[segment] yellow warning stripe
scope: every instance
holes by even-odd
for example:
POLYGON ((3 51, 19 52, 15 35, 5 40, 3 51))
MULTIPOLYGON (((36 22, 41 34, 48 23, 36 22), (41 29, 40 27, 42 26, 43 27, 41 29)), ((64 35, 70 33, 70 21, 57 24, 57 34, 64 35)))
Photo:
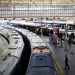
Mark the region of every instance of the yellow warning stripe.
POLYGON ((52 57, 55 63, 55 66, 58 71, 59 75, 65 75, 64 69, 62 67, 59 61, 59 59, 58 61, 56 57, 53 53, 52 56, 52 57))

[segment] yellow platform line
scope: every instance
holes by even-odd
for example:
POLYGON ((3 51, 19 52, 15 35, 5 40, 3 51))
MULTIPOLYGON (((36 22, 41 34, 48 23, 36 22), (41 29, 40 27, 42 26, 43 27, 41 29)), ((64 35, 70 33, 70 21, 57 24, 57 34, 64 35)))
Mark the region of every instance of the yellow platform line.
POLYGON ((55 66, 58 71, 59 75, 65 75, 65 73, 63 67, 62 68, 61 64, 54 54, 52 54, 52 57, 55 63, 55 66))

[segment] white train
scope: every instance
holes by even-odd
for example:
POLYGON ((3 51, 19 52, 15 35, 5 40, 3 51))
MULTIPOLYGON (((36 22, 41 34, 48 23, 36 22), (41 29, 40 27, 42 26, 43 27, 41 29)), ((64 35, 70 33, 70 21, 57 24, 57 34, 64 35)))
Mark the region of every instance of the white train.
POLYGON ((9 34, 8 32, 10 39, 9 37, 10 43, 11 44, 9 44, 7 49, 3 52, 1 57, 0 58, 0 66, 1 66, 0 70, 0 74, 3 75, 39 75, 43 74, 44 75, 48 74, 53 75, 58 75, 59 72, 58 71, 55 66, 56 66, 56 65, 53 60, 50 50, 44 41, 45 40, 43 40, 38 36, 32 32, 29 31, 29 30, 18 28, 14 27, 16 28, 10 26, 6 27, 7 26, 1 26, 7 29, 9 29, 9 34), (30 55, 31 53, 31 57, 30 55), (30 57, 30 61, 29 59, 30 57), (29 61, 29 65, 28 63, 29 61))
POLYGON ((9 74, 13 68, 19 60, 21 56, 24 45, 24 43, 22 37, 23 36, 18 35, 20 34, 15 31, 11 29, 10 30, 5 28, 2 28, 2 30, 0 30, 1 33, 0 34, 5 36, 9 41, 10 43, 9 42, 6 46, 8 47, 4 48, 6 49, 1 52, 0 50, 1 53, 0 58, 0 75, 9 75, 9 74), (6 36, 9 35, 9 37, 6 36), (5 32, 2 32, 3 31, 5 32))

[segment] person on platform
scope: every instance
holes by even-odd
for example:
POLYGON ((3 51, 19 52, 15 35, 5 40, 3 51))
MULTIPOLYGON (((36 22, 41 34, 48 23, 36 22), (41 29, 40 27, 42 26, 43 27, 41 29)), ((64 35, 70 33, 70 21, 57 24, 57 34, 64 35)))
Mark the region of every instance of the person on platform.
POLYGON ((66 54, 65 57, 65 70, 69 69, 68 70, 70 69, 68 62, 68 58, 66 54))

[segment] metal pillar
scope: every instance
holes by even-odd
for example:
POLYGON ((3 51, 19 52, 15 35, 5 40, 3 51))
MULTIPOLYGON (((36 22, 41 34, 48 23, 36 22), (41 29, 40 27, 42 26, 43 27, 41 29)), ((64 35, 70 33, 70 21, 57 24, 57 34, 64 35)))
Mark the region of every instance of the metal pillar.
POLYGON ((13 20, 15 20, 15 4, 13 4, 13 20))
POLYGON ((28 20, 29 18, 29 0, 28 2, 28 20))
POLYGON ((41 16, 41 38, 43 36, 42 29, 42 20, 43 18, 41 16))
POLYGON ((65 50, 68 50, 67 45, 67 30, 68 32, 66 20, 65 21, 65 50))

